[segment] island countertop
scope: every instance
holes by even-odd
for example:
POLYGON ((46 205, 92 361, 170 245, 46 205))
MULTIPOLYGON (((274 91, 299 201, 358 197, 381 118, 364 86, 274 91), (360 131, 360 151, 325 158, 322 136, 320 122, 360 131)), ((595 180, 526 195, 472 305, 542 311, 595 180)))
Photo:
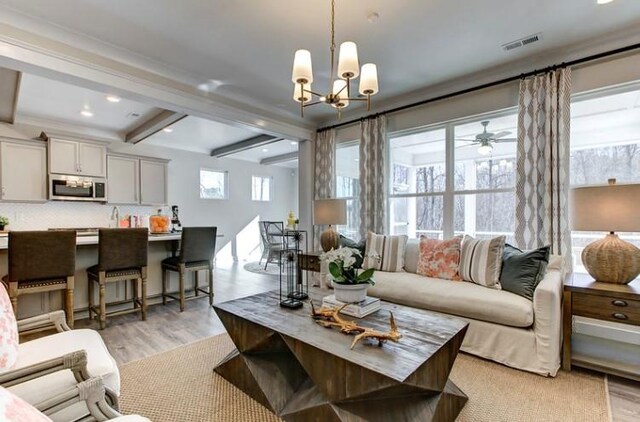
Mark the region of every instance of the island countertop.
MULTIPOLYGON (((149 233, 149 242, 169 241, 180 240, 182 235, 179 233, 153 234, 149 233)), ((76 237, 76 246, 93 245, 97 245, 100 238, 96 235, 80 235, 76 237)), ((8 250, 8 234, 4 234, 0 236, 0 250, 8 250)))

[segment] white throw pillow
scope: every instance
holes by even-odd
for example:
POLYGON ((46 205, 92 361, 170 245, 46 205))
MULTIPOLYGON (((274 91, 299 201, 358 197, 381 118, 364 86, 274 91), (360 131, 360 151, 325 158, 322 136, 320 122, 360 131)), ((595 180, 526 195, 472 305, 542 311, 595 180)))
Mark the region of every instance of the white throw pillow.
POLYGON ((463 280, 468 281, 491 288, 502 289, 499 280, 502 263, 502 258, 506 237, 500 236, 487 240, 479 240, 465 234, 462 244, 459 272, 463 280))
POLYGON ((0 387, 0 420, 4 422, 51 422, 51 419, 40 412, 34 407, 9 391, 2 387, 0 387))
POLYGON ((372 268, 376 270, 391 272, 399 272, 403 270, 406 245, 408 240, 408 236, 402 235, 387 236, 370 232, 367 235, 365 254, 363 264, 364 269, 372 268))
POLYGON ((16 363, 18 356, 18 348, 19 338, 17 324, 9 296, 3 284, 0 282, 0 373, 4 372, 12 368, 16 363))

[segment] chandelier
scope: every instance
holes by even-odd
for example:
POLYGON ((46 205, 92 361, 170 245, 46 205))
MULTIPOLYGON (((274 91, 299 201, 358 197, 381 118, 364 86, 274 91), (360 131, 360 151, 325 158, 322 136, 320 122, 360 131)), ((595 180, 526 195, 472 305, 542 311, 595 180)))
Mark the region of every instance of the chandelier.
POLYGON ((294 86, 293 100, 300 103, 301 116, 304 117, 304 108, 322 103, 329 105, 337 109, 339 118, 342 110, 348 106, 351 101, 366 101, 368 110, 370 110, 371 96, 375 95, 378 91, 377 66, 372 63, 368 63, 359 68, 359 64, 356 43, 349 41, 343 42, 340 46, 337 74, 335 70, 335 0, 331 0, 331 26, 330 30, 331 42, 330 47, 331 69, 331 77, 329 83, 329 91, 326 95, 314 92, 311 87, 313 80, 311 57, 309 50, 301 49, 296 51, 293 64, 292 79, 294 86), (360 77, 359 90, 361 97, 352 97, 351 81, 360 77))

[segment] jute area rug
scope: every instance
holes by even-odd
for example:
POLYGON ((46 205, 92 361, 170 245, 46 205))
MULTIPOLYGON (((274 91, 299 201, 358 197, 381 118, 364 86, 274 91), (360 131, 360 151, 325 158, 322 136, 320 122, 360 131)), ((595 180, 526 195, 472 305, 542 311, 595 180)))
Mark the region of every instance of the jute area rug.
MULTIPOLYGON (((279 420, 275 415, 213 372, 213 367, 233 349, 233 345, 226 333, 174 349, 170 351, 125 364, 120 368, 122 377, 121 410, 127 414, 140 414, 156 422, 206 421, 225 422, 266 422, 279 420)), ((604 377, 574 371, 570 373, 561 372, 554 380, 512 369, 460 353, 452 371, 452 380, 470 397, 458 420, 463 422, 570 421, 590 422, 609 421, 608 400, 604 377)))

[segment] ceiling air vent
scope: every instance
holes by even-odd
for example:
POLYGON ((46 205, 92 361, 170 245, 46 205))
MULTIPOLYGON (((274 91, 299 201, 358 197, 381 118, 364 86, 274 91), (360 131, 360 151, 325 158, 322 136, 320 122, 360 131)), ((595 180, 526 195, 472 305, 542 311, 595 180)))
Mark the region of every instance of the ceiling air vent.
POLYGON ((518 40, 513 41, 502 45, 503 50, 507 52, 542 40, 542 33, 536 33, 538 34, 531 35, 518 40))

